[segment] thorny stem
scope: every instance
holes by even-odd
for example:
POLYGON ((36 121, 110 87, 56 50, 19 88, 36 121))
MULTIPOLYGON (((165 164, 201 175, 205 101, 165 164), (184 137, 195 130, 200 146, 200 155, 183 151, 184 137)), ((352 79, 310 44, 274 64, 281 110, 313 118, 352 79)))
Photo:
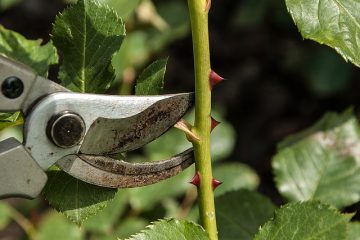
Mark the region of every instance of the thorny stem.
POLYGON ((209 36, 208 29, 208 8, 210 5, 210 0, 188 0, 188 4, 190 16, 192 32, 194 57, 195 77, 195 122, 193 131, 199 139, 198 141, 193 141, 196 169, 200 174, 200 185, 198 188, 198 196, 200 219, 202 225, 208 233, 211 240, 218 240, 215 211, 214 196, 212 186, 212 171, 210 149, 211 112, 211 90, 209 82, 209 75, 211 70, 210 61, 209 36))

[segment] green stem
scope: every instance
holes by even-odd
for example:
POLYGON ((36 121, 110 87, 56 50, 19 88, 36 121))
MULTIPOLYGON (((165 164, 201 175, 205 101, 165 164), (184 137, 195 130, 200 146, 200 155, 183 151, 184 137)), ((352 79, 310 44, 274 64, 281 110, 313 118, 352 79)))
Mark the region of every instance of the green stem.
POLYGON ((206 9, 209 0, 188 0, 192 31, 194 57, 195 73, 195 123, 192 131, 199 137, 199 141, 193 141, 194 148, 196 168, 200 175, 200 185, 198 188, 198 196, 200 219, 202 225, 208 233, 211 240, 218 240, 215 211, 214 196, 212 186, 212 172, 210 148, 211 114, 211 91, 209 81, 209 75, 211 70, 208 25, 208 9, 206 9))
POLYGON ((7 204, 7 206, 10 211, 11 218, 23 229, 28 236, 30 240, 36 240, 37 238, 37 232, 35 228, 31 222, 23 215, 19 212, 13 207, 9 204, 7 204))

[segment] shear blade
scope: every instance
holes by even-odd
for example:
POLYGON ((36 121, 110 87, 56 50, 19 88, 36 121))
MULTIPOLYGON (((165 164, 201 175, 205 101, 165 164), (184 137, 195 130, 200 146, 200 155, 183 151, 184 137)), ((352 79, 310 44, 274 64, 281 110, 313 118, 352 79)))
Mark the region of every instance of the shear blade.
POLYGON ((193 93, 184 93, 182 94, 166 95, 161 99, 137 114, 126 118, 115 119, 113 118, 97 118, 90 127, 85 137, 80 149, 80 153, 84 154, 99 155, 108 155, 133 150, 139 148, 160 136, 176 123, 187 111, 193 104, 193 93))
POLYGON ((63 170, 74 177, 88 183, 104 187, 113 188, 126 188, 146 186, 158 182, 176 175, 194 163, 192 149, 189 149, 169 159, 155 162, 141 163, 130 163, 122 161, 118 161, 108 157, 88 155, 70 155, 58 161, 57 165, 63 170))

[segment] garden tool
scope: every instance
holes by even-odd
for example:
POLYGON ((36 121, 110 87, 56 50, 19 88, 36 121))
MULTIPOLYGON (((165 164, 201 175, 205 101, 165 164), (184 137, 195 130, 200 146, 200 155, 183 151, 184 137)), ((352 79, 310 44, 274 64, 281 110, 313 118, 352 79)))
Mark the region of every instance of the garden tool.
POLYGON ((189 149, 175 156, 165 160, 141 163, 133 163, 113 159, 114 155, 134 150, 139 148, 159 137, 174 125, 188 110, 193 104, 193 93, 185 93, 155 96, 121 96, 75 93, 54 82, 37 75, 29 67, 4 57, 0 57, 0 112, 8 112, 21 111, 25 120, 23 132, 24 140, 22 144, 13 137, 0 142, 0 198, 13 197, 34 198, 38 196, 45 185, 47 180, 46 170, 55 165, 75 178, 94 185, 111 188, 128 188, 149 185, 171 177, 179 173, 193 163, 193 150, 189 149))

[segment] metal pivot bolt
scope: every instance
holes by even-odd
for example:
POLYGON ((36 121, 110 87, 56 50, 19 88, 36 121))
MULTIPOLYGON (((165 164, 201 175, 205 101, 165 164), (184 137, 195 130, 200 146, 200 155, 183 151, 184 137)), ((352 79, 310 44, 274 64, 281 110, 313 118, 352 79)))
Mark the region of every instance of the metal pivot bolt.
POLYGON ((62 148, 70 148, 80 143, 84 136, 85 132, 85 124, 82 118, 77 114, 69 111, 65 111, 56 115, 52 117, 48 123, 47 129, 47 133, 48 137, 52 140, 55 145, 62 148))
POLYGON ((1 89, 2 92, 5 97, 12 99, 18 98, 23 93, 24 89, 24 85, 21 79, 18 78, 13 76, 11 77, 6 78, 2 84, 1 89))

